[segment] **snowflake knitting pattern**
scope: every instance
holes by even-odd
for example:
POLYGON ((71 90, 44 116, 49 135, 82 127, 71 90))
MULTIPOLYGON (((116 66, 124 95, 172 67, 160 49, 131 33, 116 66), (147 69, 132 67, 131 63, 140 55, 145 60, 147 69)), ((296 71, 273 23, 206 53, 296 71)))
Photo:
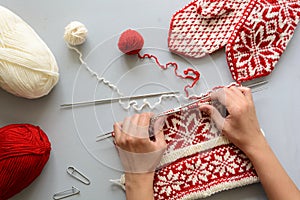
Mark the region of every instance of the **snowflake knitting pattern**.
POLYGON ((188 157, 179 159, 171 164, 159 170, 155 173, 154 186, 155 199, 173 200, 186 199, 194 199, 206 197, 215 193, 223 190, 258 182, 258 178, 252 165, 248 158, 236 147, 232 144, 224 145, 216 147, 209 151, 200 152, 188 157))
POLYGON ((268 75, 272 72, 275 66, 290 40, 299 21, 300 15, 300 0, 288 0, 270 1, 264 0, 262 1, 257 1, 252 11, 244 24, 241 23, 237 26, 238 28, 231 37, 227 46, 226 47, 227 60, 232 76, 236 81, 241 82, 268 75))
POLYGON ((211 124, 211 118, 205 114, 200 112, 199 109, 190 109, 192 110, 178 112, 170 116, 166 119, 166 123, 164 129, 165 138, 168 145, 168 149, 167 149, 166 153, 175 151, 175 150, 184 148, 185 147, 197 144, 211 139, 216 137, 220 135, 220 132, 216 128, 212 122, 211 124))
MULTIPOLYGON (((200 104, 212 104, 222 113, 227 110, 218 102, 212 102, 208 97, 210 92, 202 96, 198 101, 178 109, 175 109, 165 112, 168 113, 163 131, 168 146, 166 151, 163 156, 158 168, 155 172, 154 179, 154 196, 155 200, 172 200, 197 199, 209 196, 217 192, 258 182, 258 178, 250 161, 243 152, 235 146, 224 136, 218 130, 210 117, 199 110, 200 104)), ((124 185, 124 175, 120 182, 124 185)), ((237 84, 231 84, 229 87, 237 84)))
MULTIPOLYGON (((208 100, 195 103, 190 105, 190 110, 185 107, 170 115, 166 118, 166 122, 163 130, 168 147, 163 156, 160 167, 155 174, 154 187, 155 199, 195 199, 208 196, 220 191, 232 188, 257 182, 258 178, 252 165, 248 158, 224 136, 219 131, 209 116, 199 110, 199 106, 203 103, 207 103, 211 100, 208 100)), ((215 102, 214 106, 220 111, 225 108, 219 102, 215 102)))

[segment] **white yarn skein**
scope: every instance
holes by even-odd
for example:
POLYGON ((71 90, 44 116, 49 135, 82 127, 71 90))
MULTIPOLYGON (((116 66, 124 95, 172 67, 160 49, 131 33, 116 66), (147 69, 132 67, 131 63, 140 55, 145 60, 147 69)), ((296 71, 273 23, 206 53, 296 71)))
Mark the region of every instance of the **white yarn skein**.
POLYGON ((32 99, 41 97, 48 94, 58 81, 59 76, 57 64, 55 58, 50 50, 47 46, 31 27, 18 16, 9 10, 1 6, 0 7, 0 87, 9 92, 17 96, 32 99))
POLYGON ((87 37, 87 33, 88 31, 84 24, 81 23, 77 21, 73 21, 65 27, 64 40, 69 44, 74 46, 79 45, 85 42, 87 37))

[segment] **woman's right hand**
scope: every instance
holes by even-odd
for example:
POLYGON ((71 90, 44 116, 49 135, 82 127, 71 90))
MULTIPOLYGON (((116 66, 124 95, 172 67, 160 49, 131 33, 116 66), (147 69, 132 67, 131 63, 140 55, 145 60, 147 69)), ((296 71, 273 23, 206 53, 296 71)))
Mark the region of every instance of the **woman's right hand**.
POLYGON ((243 87, 235 87, 225 88, 213 92, 211 96, 212 100, 217 100, 226 107, 229 114, 224 119, 216 108, 210 105, 204 105, 200 107, 200 110, 210 115, 218 127, 228 139, 244 152, 251 161, 258 175, 267 195, 269 200, 296 199, 300 199, 300 192, 283 168, 265 139, 262 133, 257 119, 254 105, 250 89, 243 87))
POLYGON ((200 107, 200 110, 210 115, 218 127, 227 138, 238 147, 247 154, 251 154, 252 150, 257 148, 266 143, 265 139, 260 129, 256 114, 255 108, 252 97, 251 90, 245 87, 237 87, 233 86, 229 88, 225 87, 216 91, 211 94, 211 100, 217 100, 226 107, 229 114, 224 119, 221 115, 216 108, 210 105, 204 105, 200 107))

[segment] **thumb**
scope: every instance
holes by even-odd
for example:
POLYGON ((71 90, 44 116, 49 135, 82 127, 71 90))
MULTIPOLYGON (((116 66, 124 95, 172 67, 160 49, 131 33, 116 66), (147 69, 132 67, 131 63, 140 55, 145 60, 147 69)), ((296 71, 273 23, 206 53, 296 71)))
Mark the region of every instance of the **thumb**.
POLYGON ((201 105, 199 108, 200 111, 204 112, 210 116, 215 123, 217 127, 220 131, 222 131, 224 126, 225 120, 225 118, 223 118, 220 112, 214 107, 210 105, 201 105))
POLYGON ((157 132, 155 136, 156 138, 156 142, 159 147, 163 149, 167 147, 167 142, 166 144, 165 137, 163 131, 158 131, 160 132, 157 132))

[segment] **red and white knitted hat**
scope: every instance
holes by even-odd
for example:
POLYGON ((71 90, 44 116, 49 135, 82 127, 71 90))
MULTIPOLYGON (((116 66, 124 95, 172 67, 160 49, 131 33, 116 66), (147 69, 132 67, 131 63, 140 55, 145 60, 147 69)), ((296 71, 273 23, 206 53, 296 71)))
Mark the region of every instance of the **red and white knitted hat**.
POLYGON ((239 22, 233 34, 232 34, 226 47, 227 60, 232 76, 237 82, 241 82, 268 75, 271 73, 290 40, 299 21, 300 15, 300 0, 261 0, 259 1, 255 1, 255 5, 252 11, 253 12, 245 13, 246 21, 244 22, 239 22))
POLYGON ((174 14, 171 20, 169 33, 168 44, 170 51, 190 57, 197 58, 204 56, 206 54, 211 53, 223 47, 227 44, 228 40, 232 34, 237 23, 243 19, 244 10, 250 6, 254 5, 248 3, 254 0, 195 0, 174 14))
MULTIPOLYGON (((196 199, 206 197, 218 192, 258 182, 259 180, 253 167, 250 161, 243 152, 236 147, 226 138, 219 132, 209 116, 199 111, 199 104, 208 102, 200 101, 199 102, 183 108, 179 111, 173 114, 168 115, 165 125, 163 130, 168 147, 159 165, 159 169, 155 172, 154 183, 154 198, 157 200, 163 200, 196 199)), ((121 183, 125 184, 124 175, 121 179, 121 183)))

